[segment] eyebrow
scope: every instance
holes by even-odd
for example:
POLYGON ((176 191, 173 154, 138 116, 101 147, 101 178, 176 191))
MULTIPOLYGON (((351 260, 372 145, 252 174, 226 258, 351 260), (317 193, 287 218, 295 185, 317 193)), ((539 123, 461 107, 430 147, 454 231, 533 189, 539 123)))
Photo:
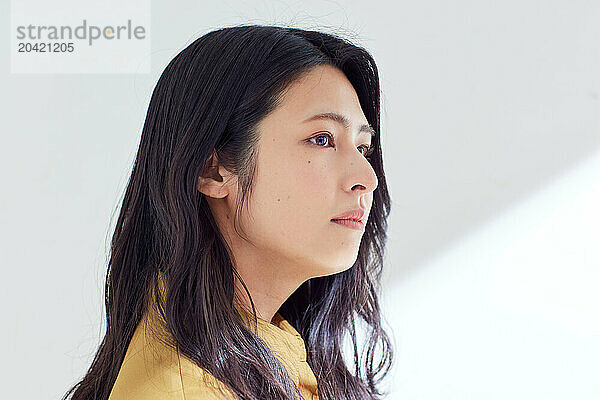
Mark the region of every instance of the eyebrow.
MULTIPOLYGON (((349 118, 341 114, 333 112, 326 112, 322 113, 316 114, 304 120, 303 122, 307 122, 315 120, 321 120, 325 119, 332 120, 339 123, 347 130, 349 129, 351 124, 349 118)), ((362 124, 359 128, 359 132, 365 132, 370 133, 371 137, 375 137, 376 133, 370 124, 362 124)))

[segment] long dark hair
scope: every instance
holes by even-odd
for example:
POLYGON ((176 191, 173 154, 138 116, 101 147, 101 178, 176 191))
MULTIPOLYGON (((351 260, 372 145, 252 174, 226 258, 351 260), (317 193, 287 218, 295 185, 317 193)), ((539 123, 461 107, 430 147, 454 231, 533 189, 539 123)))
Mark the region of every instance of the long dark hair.
POLYGON ((126 190, 113 236, 105 287, 106 333, 85 376, 64 395, 63 400, 72 395, 73 400, 108 399, 133 333, 148 307, 158 312, 178 351, 228 386, 232 392, 244 399, 298 399, 300 394, 283 366, 261 339, 245 326, 234 305, 234 279, 241 279, 230 257, 232 253, 218 228, 205 198, 197 188, 198 177, 206 174, 213 152, 224 167, 238 176, 241 202, 237 206, 236 217, 252 188, 258 138, 256 125, 279 104, 286 87, 313 67, 326 64, 334 66, 343 72, 355 89, 365 116, 376 132, 369 161, 377 175, 378 183, 356 261, 351 268, 339 273, 307 280, 285 302, 278 311, 298 330, 306 344, 307 360, 317 379, 320 399, 378 399, 385 394, 376 387, 388 373, 392 363, 393 354, 391 342, 382 325, 378 296, 386 239, 390 201, 384 173, 380 141, 380 95, 378 71, 373 58, 366 50, 334 35, 295 28, 257 25, 240 25, 212 31, 195 40, 172 59, 158 80, 150 101, 136 158, 126 190), (350 335, 353 351, 353 373, 349 370, 342 354, 346 334, 350 335), (365 347, 359 352, 356 335, 357 324, 362 319, 366 334, 365 347), (164 298, 160 295, 163 276, 166 289, 164 298))

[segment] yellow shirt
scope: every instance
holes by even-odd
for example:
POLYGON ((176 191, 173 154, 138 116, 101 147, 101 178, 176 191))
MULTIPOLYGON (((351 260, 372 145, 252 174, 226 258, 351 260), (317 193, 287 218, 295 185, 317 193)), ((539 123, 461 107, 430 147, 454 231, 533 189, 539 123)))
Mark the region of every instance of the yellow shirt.
MULTIPOLYGON (((148 318, 146 314, 134 333, 108 400, 214 400, 227 398, 234 399, 234 395, 226 389, 225 385, 178 351, 167 346, 154 339, 148 330, 148 318), (222 388, 230 397, 225 397, 218 389, 222 388)), ((299 333, 277 312, 272 323, 257 318, 257 333, 269 346, 277 358, 281 360, 290 375, 297 385, 304 400, 318 400, 317 381, 306 359, 305 343, 299 333)), ((249 327, 251 314, 240 307, 236 307, 249 327)))

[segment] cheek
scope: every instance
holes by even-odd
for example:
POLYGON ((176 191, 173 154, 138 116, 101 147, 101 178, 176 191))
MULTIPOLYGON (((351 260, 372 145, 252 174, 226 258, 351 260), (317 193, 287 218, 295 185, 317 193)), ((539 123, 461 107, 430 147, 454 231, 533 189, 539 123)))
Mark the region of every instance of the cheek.
POLYGON ((297 169, 294 174, 298 185, 305 194, 305 200, 312 202, 324 201, 332 190, 332 175, 326 171, 328 171, 327 163, 323 161, 312 159, 309 157, 305 157, 299 161, 297 169))
POLYGON ((260 178, 265 185, 265 189, 270 195, 276 206, 284 205, 285 202, 302 203, 309 207, 314 203, 318 203, 328 197, 329 193, 333 190, 332 186, 333 176, 328 171, 327 162, 314 156, 310 151, 296 151, 283 151, 274 163, 265 162, 263 171, 260 178))
POLYGON ((321 219, 332 212, 332 208, 337 211, 338 206, 329 204, 335 189, 335 177, 328 169, 327 161, 323 156, 328 150, 309 149, 308 145, 304 147, 296 143, 285 144, 278 140, 265 140, 261 145, 258 158, 253 193, 253 214, 267 224, 269 220, 278 223, 281 219, 292 220, 296 226, 302 226, 310 224, 310 219, 314 217, 321 219))
MULTIPOLYGON (((314 237, 314 230, 319 228, 321 222, 326 223, 332 212, 337 209, 336 205, 329 204, 334 188, 332 175, 327 172, 327 166, 324 161, 312 159, 307 154, 301 154, 294 157, 288 157, 287 162, 278 164, 277 168, 265 169, 260 173, 255 192, 255 206, 260 208, 254 214, 270 227, 268 229, 282 235, 282 238, 289 236, 297 239, 307 234, 314 237)), ((263 166, 268 167, 266 162, 263 166)))
MULTIPOLYGON (((330 219, 337 209, 336 205, 330 204, 333 197, 333 182, 331 174, 327 173, 326 165, 321 161, 315 160, 308 157, 304 157, 288 164, 285 175, 281 175, 276 192, 281 194, 274 199, 276 205, 269 216, 270 232, 272 242, 271 246, 278 247, 282 254, 287 254, 292 257, 312 255, 320 260, 328 251, 330 243, 326 239, 329 229, 330 219)), ((311 262, 305 261, 306 266, 311 262)))

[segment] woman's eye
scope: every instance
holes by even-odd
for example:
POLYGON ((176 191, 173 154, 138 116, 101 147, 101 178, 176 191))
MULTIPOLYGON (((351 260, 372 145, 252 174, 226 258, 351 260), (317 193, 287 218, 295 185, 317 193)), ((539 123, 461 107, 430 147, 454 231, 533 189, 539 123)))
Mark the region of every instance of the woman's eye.
MULTIPOLYGON (((331 142, 332 140, 332 138, 330 134, 322 134, 315 136, 309 139, 309 140, 321 138, 328 138, 331 142)), ((318 143, 315 144, 319 145, 318 143)))
MULTIPOLYGON (((366 149, 362 152, 363 156, 368 157, 370 156, 374 149, 374 147, 370 145, 362 145, 358 147, 366 149)), ((313 137, 307 140, 320 139, 327 139, 332 143, 333 139, 331 135, 327 133, 323 133, 313 137)), ((327 140, 325 140, 322 144, 328 143, 327 142, 327 140)), ((315 143, 319 146, 323 147, 321 144, 315 143)))
POLYGON ((374 149, 374 147, 369 145, 363 145, 359 147, 363 147, 365 148, 365 152, 364 150, 363 154, 365 157, 369 157, 372 153, 374 149))

